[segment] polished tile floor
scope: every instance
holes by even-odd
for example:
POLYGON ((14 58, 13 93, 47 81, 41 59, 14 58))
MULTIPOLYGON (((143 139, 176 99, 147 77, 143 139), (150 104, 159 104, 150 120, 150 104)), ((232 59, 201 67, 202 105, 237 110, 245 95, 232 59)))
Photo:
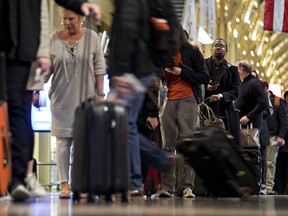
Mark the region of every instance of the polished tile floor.
POLYGON ((5 200, 0 201, 0 216, 27 216, 31 215, 36 216, 52 216, 93 215, 101 215, 105 216, 114 215, 149 216, 168 215, 183 216, 187 215, 196 216, 251 216, 288 216, 288 196, 274 195, 276 196, 252 196, 249 201, 243 201, 237 198, 211 198, 197 197, 194 199, 185 199, 177 197, 173 198, 156 198, 152 199, 134 198, 129 204, 123 205, 118 199, 112 204, 106 204, 103 199, 98 199, 95 204, 87 204, 85 200, 83 200, 78 204, 73 204, 71 200, 58 200, 58 193, 50 193, 45 197, 32 199, 25 203, 16 203, 5 200))

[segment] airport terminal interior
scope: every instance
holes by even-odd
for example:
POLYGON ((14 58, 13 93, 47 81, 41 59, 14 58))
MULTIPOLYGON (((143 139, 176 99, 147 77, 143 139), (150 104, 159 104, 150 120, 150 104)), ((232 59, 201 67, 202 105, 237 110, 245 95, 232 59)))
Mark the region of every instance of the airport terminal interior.
MULTIPOLYGON (((199 196, 192 199, 175 196, 171 198, 160 198, 153 195, 150 199, 145 196, 132 198, 128 204, 123 204, 117 195, 114 203, 106 203, 102 196, 96 198, 95 203, 87 203, 86 199, 81 199, 79 203, 73 203, 72 199, 59 199, 59 184, 55 159, 56 144, 55 137, 51 137, 50 131, 51 125, 51 115, 47 95, 49 84, 44 86, 42 93, 44 107, 38 108, 32 108, 32 122, 35 133, 35 146, 34 155, 37 162, 37 177, 39 181, 48 191, 48 195, 40 198, 32 198, 24 203, 14 203, 7 197, 0 198, 0 216, 23 216, 29 215, 50 216, 65 215, 69 216, 76 215, 137 215, 135 216, 178 215, 221 216, 225 215, 234 216, 284 216, 288 215, 288 195, 253 195, 249 199, 233 198, 222 198, 199 196)), ((288 36, 285 32, 263 30, 263 25, 265 4, 265 0, 172 0, 179 20, 190 35, 190 40, 197 40, 203 43, 205 47, 205 58, 211 56, 211 44, 216 38, 221 37, 227 41, 228 49, 226 59, 233 64, 240 60, 248 59, 261 78, 268 82, 276 95, 283 97, 284 91, 288 90, 288 54, 287 50, 288 36)), ((102 7, 102 20, 94 23, 93 29, 98 32, 101 37, 101 43, 106 56, 109 56, 109 37, 112 15, 114 9, 113 0, 92 0, 102 7)), ((47 0, 50 14, 50 32, 62 27, 57 8, 53 0, 47 0)), ((105 93, 109 92, 108 79, 105 79, 105 93)))

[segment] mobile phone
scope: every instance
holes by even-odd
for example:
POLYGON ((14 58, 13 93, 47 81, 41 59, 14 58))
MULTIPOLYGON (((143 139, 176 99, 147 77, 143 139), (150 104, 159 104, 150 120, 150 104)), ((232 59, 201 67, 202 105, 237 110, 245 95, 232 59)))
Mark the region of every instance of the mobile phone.
POLYGON ((150 122, 147 121, 145 125, 149 130, 153 130, 153 128, 150 122))
POLYGON ((211 85, 219 84, 219 81, 211 81, 213 82, 209 83, 211 85))

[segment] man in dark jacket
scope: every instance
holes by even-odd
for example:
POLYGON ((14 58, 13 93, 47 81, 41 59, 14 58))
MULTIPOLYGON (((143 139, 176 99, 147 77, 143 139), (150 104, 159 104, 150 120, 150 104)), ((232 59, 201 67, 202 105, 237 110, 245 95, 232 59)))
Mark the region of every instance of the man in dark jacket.
POLYGON ((242 83, 241 84, 239 96, 234 103, 234 107, 240 111, 240 125, 246 125, 252 123, 253 128, 258 128, 260 132, 262 127, 263 115, 262 117, 263 112, 269 105, 267 97, 261 81, 255 77, 251 74, 252 66, 248 61, 243 60, 238 63, 238 69, 242 83))
POLYGON ((270 99, 273 106, 273 112, 272 116, 271 116, 266 119, 269 132, 270 136, 270 144, 267 148, 267 165, 266 186, 267 194, 271 195, 275 194, 274 190, 273 190, 275 182, 274 183, 276 168, 276 162, 278 154, 279 148, 279 146, 283 146, 284 144, 284 140, 285 134, 288 128, 288 124, 287 113, 286 109, 285 102, 282 98, 279 97, 274 95, 273 92, 269 91, 270 95, 270 99))
MULTIPOLYGON (((31 113, 32 91, 27 91, 26 86, 30 70, 31 62, 36 60, 36 54, 39 46, 40 38, 40 29, 41 31, 40 21, 41 1, 37 0, 31 0, 27 1, 19 0, 10 0, 8 1, 0 1, 0 13, 1 17, 0 22, 0 51, 6 54, 6 72, 7 96, 10 130, 12 134, 12 180, 9 188, 12 198, 16 201, 23 201, 29 198, 31 194, 26 188, 25 179, 30 152, 33 152, 34 145, 33 132, 31 125, 31 113)), ((88 15, 90 10, 95 11, 95 17, 100 18, 99 7, 90 3, 85 0, 71 0, 67 1, 61 0, 54 0, 59 4, 70 9, 82 14, 88 15)), ((46 64, 38 59, 39 68, 40 66, 43 73, 48 69, 46 64)))
POLYGON ((210 77, 210 82, 207 86, 206 90, 205 97, 206 98, 210 97, 210 101, 209 105, 213 110, 215 114, 222 118, 225 124, 225 128, 233 135, 237 146, 240 147, 240 137, 239 120, 239 116, 234 109, 233 105, 233 101, 238 97, 240 84, 239 74, 236 67, 231 64, 225 60, 225 56, 228 51, 227 45, 225 41, 221 38, 217 38, 212 45, 212 56, 205 60, 207 65, 210 77))

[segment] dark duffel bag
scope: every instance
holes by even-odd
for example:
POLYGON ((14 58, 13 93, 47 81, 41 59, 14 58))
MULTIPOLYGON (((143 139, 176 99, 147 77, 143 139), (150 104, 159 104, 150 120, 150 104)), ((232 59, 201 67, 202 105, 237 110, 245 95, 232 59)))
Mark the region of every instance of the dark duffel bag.
POLYGON ((240 197, 245 198, 254 193, 254 192, 258 187, 258 178, 251 164, 248 163, 243 157, 240 152, 236 147, 233 136, 226 131, 222 129, 214 127, 206 127, 204 128, 197 128, 191 135, 191 136, 180 139, 178 145, 178 151, 183 154, 190 164, 195 170, 213 196, 220 197, 240 197))

